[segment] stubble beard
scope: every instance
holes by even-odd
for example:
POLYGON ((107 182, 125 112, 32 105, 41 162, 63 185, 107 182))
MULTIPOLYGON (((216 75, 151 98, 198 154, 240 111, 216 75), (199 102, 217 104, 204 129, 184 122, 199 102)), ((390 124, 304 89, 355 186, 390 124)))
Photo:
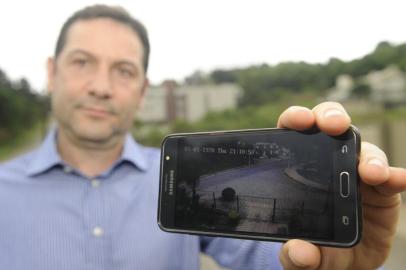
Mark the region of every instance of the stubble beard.
MULTIPOLYGON (((129 128, 123 125, 117 124, 111 124, 106 127, 102 127, 99 133, 97 128, 93 127, 93 123, 86 127, 86 121, 80 120, 75 117, 75 113, 79 113, 79 117, 83 117, 79 111, 84 107, 83 103, 77 102, 71 108, 72 115, 61 112, 61 115, 55 115, 57 121, 59 126, 60 132, 63 132, 66 138, 74 144, 80 147, 91 150, 114 148, 118 144, 122 143, 123 139, 129 128)), ((118 116, 117 112, 110 109, 108 111, 117 116, 118 116)), ((99 123, 102 125, 107 125, 107 123, 99 123)), ((100 120, 92 120, 96 122, 100 120)), ((93 121, 89 119, 88 121, 93 121)))

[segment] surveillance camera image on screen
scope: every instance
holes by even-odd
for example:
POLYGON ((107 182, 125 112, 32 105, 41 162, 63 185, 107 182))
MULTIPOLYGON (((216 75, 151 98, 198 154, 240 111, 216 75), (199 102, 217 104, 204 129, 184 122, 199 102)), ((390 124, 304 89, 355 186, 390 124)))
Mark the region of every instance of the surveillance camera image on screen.
POLYGON ((226 231, 263 233, 283 236, 290 235, 323 239, 332 238, 333 230, 334 195, 333 188, 333 154, 337 146, 328 135, 320 133, 305 135, 298 133, 276 133, 272 135, 232 135, 201 138, 197 137, 181 138, 178 144, 178 153, 176 190, 175 225, 181 228, 195 228, 207 231, 226 231), (307 136, 304 144, 300 136, 307 136))

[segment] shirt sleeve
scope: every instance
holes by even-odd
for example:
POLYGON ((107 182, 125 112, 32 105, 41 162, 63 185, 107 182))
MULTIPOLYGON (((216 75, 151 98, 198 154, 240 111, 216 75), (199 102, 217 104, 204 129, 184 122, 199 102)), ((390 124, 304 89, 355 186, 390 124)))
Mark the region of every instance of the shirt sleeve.
POLYGON ((201 243, 201 251, 210 256, 217 261, 220 266, 235 270, 248 270, 252 269, 259 270, 282 270, 279 260, 279 252, 281 247, 281 243, 263 242, 248 240, 243 240, 228 238, 200 237, 201 243))

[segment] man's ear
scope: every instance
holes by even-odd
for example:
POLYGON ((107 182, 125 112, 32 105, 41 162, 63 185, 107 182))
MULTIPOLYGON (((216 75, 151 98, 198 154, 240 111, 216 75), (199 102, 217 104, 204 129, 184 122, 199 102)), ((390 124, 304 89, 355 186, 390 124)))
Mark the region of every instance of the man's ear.
POLYGON ((47 60, 47 89, 48 93, 52 93, 50 92, 54 91, 55 83, 56 63, 56 62, 55 58, 51 57, 50 56, 47 60))
POLYGON ((138 110, 142 109, 144 105, 145 95, 146 97, 146 92, 148 91, 149 87, 149 79, 147 78, 145 78, 144 83, 141 89, 140 100, 139 98, 138 106, 138 110))

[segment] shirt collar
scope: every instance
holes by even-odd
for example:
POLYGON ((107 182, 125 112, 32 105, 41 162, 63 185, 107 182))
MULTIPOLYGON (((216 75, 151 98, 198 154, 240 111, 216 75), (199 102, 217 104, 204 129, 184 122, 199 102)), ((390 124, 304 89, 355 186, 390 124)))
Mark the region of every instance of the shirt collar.
POLYGON ((127 161, 131 163, 139 169, 143 171, 147 170, 149 166, 144 147, 137 143, 134 139, 130 134, 127 134, 125 140, 124 144, 124 148, 119 162, 122 161, 127 161))
POLYGON ((42 173, 56 166, 64 164, 57 151, 56 142, 56 130, 52 129, 48 134, 43 142, 40 146, 35 152, 30 163, 28 164, 27 169, 27 174, 30 176, 42 173))
MULTIPOLYGON (((42 173, 54 167, 59 165, 64 167, 65 164, 59 154, 57 149, 56 140, 57 132, 54 127, 48 134, 43 142, 40 146, 36 151, 34 155, 32 160, 27 167, 27 175, 31 176, 42 173)), ((126 161, 132 164, 140 170, 145 171, 148 169, 149 165, 145 155, 144 147, 138 144, 129 133, 125 136, 124 148, 122 154, 119 160, 117 160, 116 165, 124 161, 126 161)))

